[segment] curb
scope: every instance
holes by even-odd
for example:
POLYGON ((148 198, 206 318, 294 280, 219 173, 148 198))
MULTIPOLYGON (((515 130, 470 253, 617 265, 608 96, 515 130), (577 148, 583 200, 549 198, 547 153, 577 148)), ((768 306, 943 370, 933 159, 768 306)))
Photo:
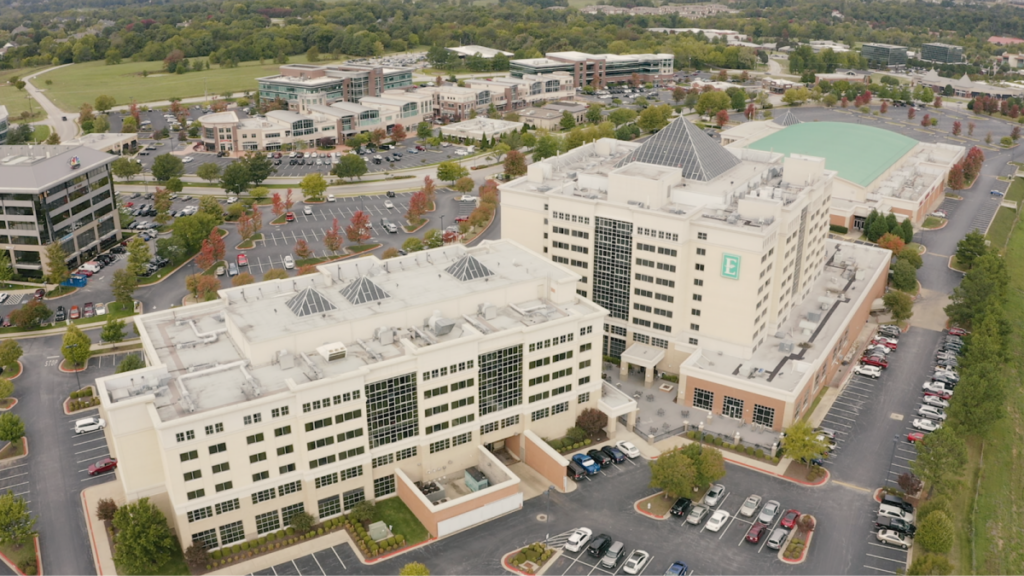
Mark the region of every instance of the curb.
POLYGON ((362 555, 357 546, 350 545, 354 553, 358 554, 362 563, 371 565, 376 563, 408 552, 432 543, 438 539, 435 537, 424 541, 412 546, 408 546, 390 553, 378 556, 368 560, 362 557, 362 555))
POLYGON ((82 372, 86 370, 88 366, 86 365, 76 370, 74 369, 70 370, 63 367, 66 360, 61 360, 60 365, 59 363, 58 368, 61 372, 70 374, 78 372, 82 372))
POLYGON ((29 447, 27 437, 23 436, 22 439, 25 454, 21 455, 10 458, 5 459, 1 461, 13 462, 24 458, 29 456, 29 447))
POLYGON ((19 359, 17 362, 19 366, 19 370, 18 371, 15 375, 11 376, 2 376, 9 380, 13 381, 22 375, 24 371, 24 367, 22 363, 21 363, 19 359))
MULTIPOLYGON (((927 232, 940 230, 946 227, 949 222, 949 218, 944 218, 943 223, 939 226, 932 228, 925 228, 923 227, 919 230, 922 232, 927 232)), ((922 255, 924 254, 922 251, 922 255)))
POLYGON ((425 217, 421 225, 410 231, 403 226, 402 230, 408 234, 414 234, 426 226, 431 220, 425 217))
POLYGON ((664 490, 649 496, 645 497, 638 500, 633 503, 633 508, 639 513, 658 521, 666 521, 672 513, 668 512, 663 516, 659 516, 645 510, 640 507, 640 503, 653 497, 664 494, 664 490))
MULTIPOLYGON (((39 540, 39 535, 33 536, 37 568, 37 576, 43 576, 42 562, 41 558, 39 540)), ((16 574, 22 576, 26 576, 11 560, 1 553, 0 554, 0 559, 16 574)))
POLYGON ((541 568, 538 572, 530 573, 526 572, 515 567, 508 560, 520 551, 519 550, 515 550, 502 556, 501 561, 503 567, 508 571, 514 574, 520 574, 529 576, 530 574, 537 576, 545 574, 547 570, 561 554, 563 550, 557 550, 541 568))
POLYGON ((71 287, 74 289, 69 292, 60 296, 54 297, 48 297, 44 298, 45 301, 49 301, 58 300, 65 298, 72 295, 80 289, 77 287, 71 287))
POLYGON ((8 408, 0 408, 0 412, 4 412, 12 410, 18 403, 18 399, 16 398, 9 398, 14 401, 13 402, 8 408))
MULTIPOLYGON (((70 411, 68 410, 70 403, 72 399, 69 397, 63 401, 62 405, 65 415, 70 415, 82 412, 85 412, 92 409, 98 409, 99 405, 74 411, 70 411)), ((83 388, 84 389, 93 389, 93 396, 90 396, 90 398, 97 398, 97 392, 92 384, 83 388)))
POLYGON ((965 275, 967 273, 957 269, 952 266, 952 260, 955 256, 956 255, 951 255, 947 261, 947 267, 948 269, 960 274, 965 275))
POLYGON ((831 476, 828 470, 824 468, 826 475, 819 481, 814 483, 786 476, 787 475, 767 471, 750 465, 745 463, 739 462, 728 458, 724 458, 725 461, 738 465, 769 475, 800 485, 810 487, 816 487, 824 485, 829 481, 831 476))

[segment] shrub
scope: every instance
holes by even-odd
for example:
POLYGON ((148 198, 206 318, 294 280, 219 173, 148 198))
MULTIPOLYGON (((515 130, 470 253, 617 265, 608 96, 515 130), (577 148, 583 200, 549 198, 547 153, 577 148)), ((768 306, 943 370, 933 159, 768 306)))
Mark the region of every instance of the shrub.
POLYGON ((588 438, 587 431, 582 428, 578 426, 576 426, 567 430, 566 435, 569 440, 574 443, 582 442, 588 438))
POLYGON ((251 547, 250 546, 249 542, 243 542, 241 545, 241 550, 245 551, 249 549, 251 547))
POLYGON ((117 504, 112 499, 106 498, 108 499, 100 499, 97 504, 97 518, 102 521, 112 521, 118 508, 117 504))
POLYGON ((754 453, 754 448, 749 446, 745 448, 745 450, 746 454, 752 456, 754 453))
POLYGON ((286 530, 286 535, 290 536, 294 534, 295 528, 291 527, 288 527, 286 530))
POLYGON ((761 459, 765 458, 765 454, 763 450, 759 448, 755 450, 755 456, 760 459, 761 459))
POLYGON ((526 560, 526 555, 521 552, 519 552, 513 559, 513 563, 516 565, 520 564, 526 560))
POLYGON ((388 545, 394 545, 396 544, 396 540, 394 536, 387 538, 387 541, 386 539, 388 545))
POLYGON ((848 227, 836 225, 830 225, 830 231, 834 233, 843 234, 849 233, 848 227))
POLYGON ((242 550, 241 546, 242 545, 236 544, 231 547, 231 553, 236 554, 242 550))
POLYGON ((596 435, 607 425, 608 421, 607 416, 599 410, 592 408, 587 408, 580 413, 576 420, 576 426, 582 428, 589 435, 596 435))
POLYGON ((267 537, 265 536, 263 537, 259 537, 258 540, 259 545, 263 545, 267 543, 267 537))
POLYGON ((583 443, 584 446, 588 446, 593 442, 589 439, 585 439, 583 443))
POLYGON ((556 450, 560 450, 563 446, 563 439, 560 438, 548 441, 549 446, 556 450))
POLYGON ((211 556, 213 560, 219 560, 222 556, 222 552, 219 550, 217 550, 213 552, 212 551, 211 556))
POLYGON ((290 519, 291 527, 301 533, 304 532, 308 532, 314 523, 314 518, 307 512, 299 512, 292 515, 290 519))
POLYGON ((278 538, 278 533, 276 532, 271 532, 266 537, 268 542, 272 542, 278 538))
POLYGON ((399 534, 394 537, 399 545, 404 544, 405 540, 404 535, 399 534))
POLYGON ((318 534, 316 535, 323 535, 324 533, 324 528, 320 527, 322 528, 317 529, 316 533, 318 534))

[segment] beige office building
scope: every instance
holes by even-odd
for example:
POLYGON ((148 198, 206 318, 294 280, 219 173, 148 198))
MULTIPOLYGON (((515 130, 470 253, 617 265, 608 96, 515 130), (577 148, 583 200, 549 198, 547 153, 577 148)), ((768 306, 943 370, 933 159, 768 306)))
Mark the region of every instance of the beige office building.
POLYGON ((641 144, 604 139, 531 165, 526 176, 502 185, 502 237, 513 239, 580 273, 577 292, 609 310, 603 333, 603 353, 622 359, 622 377, 630 365, 643 371, 649 383, 656 371, 680 375, 676 403, 776 430, 787 426, 844 358, 873 303, 884 291, 889 252, 827 241, 829 209, 836 172, 826 169, 824 158, 756 150, 724 148, 687 120, 680 118, 641 144))
POLYGON ((316 274, 222 290, 215 301, 136 317, 147 368, 97 379, 109 443, 119 462, 117 476, 129 501, 148 496, 168 515, 184 546, 199 539, 213 549, 284 528, 294 512, 305 511, 320 519, 339 515, 361 501, 398 495, 436 537, 520 508, 519 479, 491 453, 507 449, 563 490, 566 461, 538 439, 562 436, 582 409, 600 405, 600 332, 605 310, 575 293, 579 275, 505 239, 473 247, 451 246, 382 261, 373 256, 319 266, 316 274))

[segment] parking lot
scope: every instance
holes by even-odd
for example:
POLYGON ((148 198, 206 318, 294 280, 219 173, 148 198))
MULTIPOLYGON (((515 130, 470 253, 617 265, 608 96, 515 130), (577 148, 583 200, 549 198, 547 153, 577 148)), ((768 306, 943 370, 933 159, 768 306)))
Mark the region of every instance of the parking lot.
POLYGON ((343 574, 353 569, 355 574, 362 573, 363 566, 348 545, 338 545, 273 566, 251 573, 255 575, 276 576, 322 576, 343 574))

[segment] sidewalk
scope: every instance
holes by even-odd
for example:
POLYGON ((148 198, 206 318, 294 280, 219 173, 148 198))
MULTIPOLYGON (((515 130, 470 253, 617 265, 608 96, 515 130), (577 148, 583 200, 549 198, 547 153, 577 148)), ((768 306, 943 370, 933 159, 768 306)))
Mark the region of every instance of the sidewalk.
POLYGON ((114 481, 101 484, 86 489, 81 492, 84 514, 94 561, 99 576, 117 574, 113 558, 113 552, 106 534, 104 523, 98 519, 96 515, 99 500, 107 498, 113 499, 120 506, 127 502, 120 482, 114 481))

